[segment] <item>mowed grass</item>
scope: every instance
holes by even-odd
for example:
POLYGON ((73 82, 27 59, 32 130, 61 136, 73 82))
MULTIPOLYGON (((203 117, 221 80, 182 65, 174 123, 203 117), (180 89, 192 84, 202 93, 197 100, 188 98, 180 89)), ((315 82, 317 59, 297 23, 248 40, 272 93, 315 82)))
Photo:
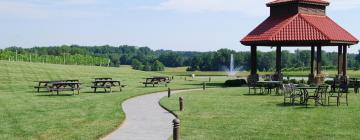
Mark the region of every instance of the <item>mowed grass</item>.
POLYGON ((161 104, 178 114, 181 121, 181 136, 183 140, 239 140, 256 139, 287 140, 285 139, 300 140, 312 139, 321 140, 348 140, 360 138, 360 95, 351 94, 348 107, 344 105, 336 107, 334 102, 331 106, 321 106, 315 107, 313 101, 308 109, 302 106, 284 106, 282 96, 266 96, 247 95, 247 88, 225 88, 223 89, 214 89, 203 91, 195 91, 182 94, 178 94, 169 98, 162 98, 161 104), (179 96, 184 97, 185 111, 179 113, 178 100, 179 96))
MULTIPOLYGON (((62 139, 66 140, 73 139, 83 139, 85 140, 98 139, 109 133, 118 127, 125 118, 125 115, 122 110, 121 103, 126 99, 148 93, 167 90, 166 86, 144 88, 144 86, 138 82, 144 81, 146 77, 162 75, 162 74, 151 72, 136 71, 127 66, 123 66, 119 68, 113 68, 86 66, 72 66, 47 64, 0 61, 0 139, 8 140, 35 139, 62 139), (79 79, 82 84, 81 95, 71 96, 73 92, 64 92, 60 94, 63 96, 53 96, 48 93, 37 94, 33 88, 38 80, 62 80, 65 79, 79 79), (92 93, 91 82, 95 77, 111 77, 117 80, 123 80, 128 86, 118 93, 118 89, 111 94, 105 94, 101 93, 97 94, 92 93)), ((168 86, 173 89, 196 88, 201 88, 201 83, 207 79, 191 79, 186 81, 181 77, 176 77, 170 85, 168 86)), ((217 78, 212 81, 223 83, 225 79, 221 78, 217 78)))

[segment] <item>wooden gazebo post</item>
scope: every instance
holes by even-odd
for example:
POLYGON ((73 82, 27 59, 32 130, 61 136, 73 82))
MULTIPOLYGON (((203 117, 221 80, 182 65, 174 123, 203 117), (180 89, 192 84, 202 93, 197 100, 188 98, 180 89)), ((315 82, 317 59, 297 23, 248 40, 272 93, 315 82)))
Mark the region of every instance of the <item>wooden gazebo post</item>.
POLYGON ((342 76, 343 72, 343 66, 342 68, 343 60, 343 53, 342 49, 343 51, 343 46, 338 46, 338 78, 340 78, 342 76))
POLYGON ((315 47, 313 46, 311 46, 311 56, 310 60, 311 58, 310 63, 311 67, 310 65, 310 71, 309 80, 311 83, 315 83, 315 69, 314 65, 315 57, 315 47))
POLYGON ((321 46, 317 46, 317 50, 316 65, 316 70, 317 72, 315 78, 315 84, 321 84, 323 83, 325 79, 325 75, 322 74, 322 50, 321 46))
POLYGON ((259 82, 259 75, 257 73, 257 46, 251 46, 251 56, 250 60, 251 59, 250 65, 251 69, 250 67, 251 71, 249 77, 247 79, 248 83, 253 84, 257 82, 258 80, 259 82))
POLYGON ((343 55, 342 62, 342 75, 343 73, 341 80, 340 78, 341 82, 346 82, 346 83, 348 82, 347 71, 347 46, 345 45, 343 45, 343 50, 342 50, 343 52, 342 57, 343 55))
POLYGON ((272 80, 281 81, 283 80, 282 70, 280 69, 282 69, 281 62, 281 46, 277 46, 276 49, 276 71, 274 77, 275 78, 272 80))

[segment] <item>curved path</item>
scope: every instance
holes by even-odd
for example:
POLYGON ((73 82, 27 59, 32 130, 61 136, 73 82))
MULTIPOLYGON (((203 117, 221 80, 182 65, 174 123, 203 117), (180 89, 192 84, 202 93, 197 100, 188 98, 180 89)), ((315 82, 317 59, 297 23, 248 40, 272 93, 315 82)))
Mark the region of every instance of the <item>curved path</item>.
MULTIPOLYGON (((164 109, 159 105, 160 98, 167 96, 167 92, 158 92, 160 93, 155 93, 141 96, 130 99, 126 101, 122 105, 123 109, 126 115, 126 119, 122 124, 120 128, 119 128, 109 135, 102 139, 107 140, 167 140, 172 134, 172 120, 176 118, 170 113, 164 109)), ((184 90, 172 91, 172 94, 189 91, 199 90, 197 88, 192 90, 184 90)))

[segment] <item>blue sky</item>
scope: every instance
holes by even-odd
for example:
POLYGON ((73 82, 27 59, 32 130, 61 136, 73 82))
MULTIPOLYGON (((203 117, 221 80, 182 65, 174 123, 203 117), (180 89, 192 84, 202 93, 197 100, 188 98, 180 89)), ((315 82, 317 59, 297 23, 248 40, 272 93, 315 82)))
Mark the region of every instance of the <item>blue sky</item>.
MULTIPOLYGON (((126 44, 140 46, 147 46, 153 49, 167 49, 185 51, 213 51, 222 48, 227 48, 242 51, 248 50, 248 47, 242 46, 238 41, 243 37, 267 17, 269 13, 269 9, 265 6, 266 0, 150 0, 45 0, 0 0, 0 48, 12 46, 30 47, 37 46, 44 46, 68 44, 91 45, 103 45, 107 44, 116 46, 126 44)), ((360 13, 360 0, 331 0, 331 5, 328 9, 328 15, 358 38, 360 38, 359 17, 356 13, 360 13)), ((359 45, 351 47, 350 52, 356 53, 360 49, 359 45)), ((269 51, 269 48, 261 48, 261 50, 269 51)), ((332 51, 337 50, 330 48, 327 50, 332 51)))

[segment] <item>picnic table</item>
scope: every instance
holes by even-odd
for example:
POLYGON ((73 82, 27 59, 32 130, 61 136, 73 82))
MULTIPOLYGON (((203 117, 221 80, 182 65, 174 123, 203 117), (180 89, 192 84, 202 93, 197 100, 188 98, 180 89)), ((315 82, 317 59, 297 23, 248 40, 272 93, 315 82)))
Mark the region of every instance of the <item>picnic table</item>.
POLYGON ((159 85, 164 83, 166 87, 169 82, 170 84, 171 79, 170 81, 170 77, 162 76, 156 76, 154 77, 148 78, 144 78, 146 79, 145 82, 141 82, 145 85, 146 88, 148 85, 153 85, 154 88, 156 86, 154 85, 159 85))
POLYGON ((58 80, 54 81, 34 81, 38 83, 36 86, 33 87, 38 90, 37 91, 39 94, 40 90, 41 89, 46 89, 47 92, 51 91, 52 86, 53 88, 53 83, 58 82, 79 82, 79 80, 58 80))
POLYGON ((102 80, 114 80, 112 78, 106 77, 104 78, 95 78, 94 77, 95 81, 102 80))
POLYGON ((77 91, 78 96, 80 93, 80 84, 81 84, 80 82, 72 81, 62 81, 60 82, 52 82, 52 87, 50 89, 51 92, 56 91, 58 96, 59 94, 59 92, 66 91, 73 91, 73 95, 75 95, 75 91, 77 91))
POLYGON ((112 90, 112 87, 117 87, 117 85, 120 89, 120 91, 122 91, 122 87, 126 86, 127 85, 123 85, 122 86, 121 81, 117 80, 109 80, 109 77, 108 80, 102 80, 104 79, 99 80, 100 78, 99 79, 92 82, 94 84, 92 85, 94 86, 90 87, 94 89, 94 93, 96 93, 98 88, 103 88, 105 91, 106 93, 108 88, 109 89, 111 94, 112 90))
POLYGON ((258 81, 257 83, 259 86, 264 88, 265 89, 261 91, 266 92, 266 94, 270 94, 271 95, 273 89, 275 89, 276 94, 279 94, 279 90, 282 83, 281 81, 258 81))

